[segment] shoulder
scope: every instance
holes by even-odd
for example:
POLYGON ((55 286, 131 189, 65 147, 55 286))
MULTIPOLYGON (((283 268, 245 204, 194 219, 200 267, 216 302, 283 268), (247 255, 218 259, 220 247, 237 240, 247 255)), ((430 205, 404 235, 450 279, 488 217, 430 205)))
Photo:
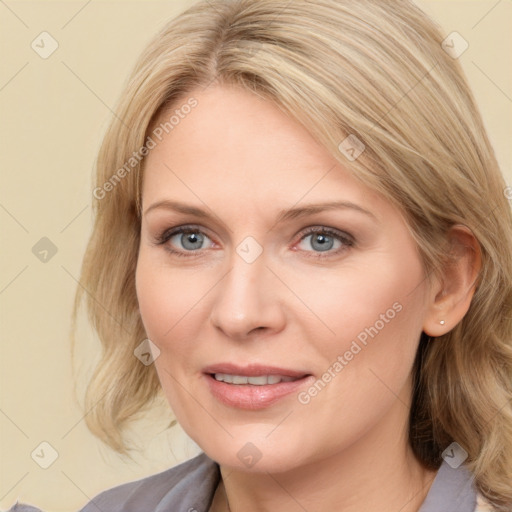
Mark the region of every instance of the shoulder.
POLYGON ((39 508, 33 507, 33 506, 17 502, 10 508, 5 512, 42 512, 39 508))
POLYGON ((219 466, 204 453, 203 453, 190 460, 160 473, 104 491, 91 500, 80 512, 139 512, 143 510, 148 512, 160 510, 194 510, 198 512, 207 511, 220 478, 219 466))
POLYGON ((441 510, 456 510, 459 512, 481 512, 476 507, 476 491, 473 485, 473 477, 471 473, 465 465, 451 465, 444 459, 432 483, 419 512, 438 512, 441 510))
MULTIPOLYGON (((190 460, 160 473, 138 480, 114 487, 99 494, 83 507, 79 512, 159 512, 163 510, 182 510, 186 512, 207 512, 210 506, 216 488, 220 479, 220 473, 219 466, 205 454, 203 453, 190 460)), ((39 508, 17 502, 6 512, 42 512, 39 508)))

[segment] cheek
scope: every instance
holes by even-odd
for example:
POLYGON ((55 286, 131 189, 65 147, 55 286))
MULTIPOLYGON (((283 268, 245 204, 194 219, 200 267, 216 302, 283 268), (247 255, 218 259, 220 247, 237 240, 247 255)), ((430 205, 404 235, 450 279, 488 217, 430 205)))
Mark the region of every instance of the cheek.
POLYGON ((315 344, 315 356, 310 359, 323 362, 315 369, 336 375, 325 396, 334 404, 349 403, 356 409, 360 403, 377 401, 384 404, 390 388, 398 394, 409 377, 421 332, 424 311, 423 286, 423 269, 420 260, 412 246, 404 250, 399 253, 371 254, 351 265, 344 266, 339 273, 324 274, 314 280, 302 278, 296 280, 302 284, 297 292, 322 321, 315 318, 301 325, 311 340, 319 339, 324 340, 315 344), (336 398, 340 396, 344 397, 340 403, 336 398))
POLYGON ((218 275, 199 271, 189 268, 172 267, 162 260, 161 256, 143 249, 140 251, 136 274, 136 288, 141 317, 147 336, 160 349, 160 354, 154 363, 163 389, 174 411, 178 414, 186 393, 182 396, 183 391, 173 378, 183 381, 184 375, 197 374, 197 362, 192 355, 196 349, 194 341, 202 338, 200 330, 205 326, 208 315, 208 306, 207 295, 218 280, 218 275))
POLYGON ((199 283, 193 282, 186 272, 170 268, 164 264, 143 248, 140 249, 136 272, 136 288, 139 307, 142 320, 147 336, 160 349, 160 355, 155 361, 155 365, 162 387, 176 414, 180 411, 179 389, 174 380, 173 375, 181 380, 179 374, 187 369, 189 362, 187 355, 187 341, 194 335, 190 332, 191 326, 199 324, 193 320, 197 314, 198 304, 199 283))
POLYGON ((167 339, 171 339, 176 331, 189 324, 188 320, 191 314, 193 316, 202 296, 208 291, 206 284, 202 285, 199 279, 194 279, 192 272, 176 269, 172 269, 163 263, 143 249, 140 250, 136 273, 136 285, 138 302, 143 323, 149 338, 161 343, 167 339))
POLYGON ((352 340, 360 334, 362 339, 367 329, 374 326, 380 331, 391 330, 389 326, 401 330, 409 326, 415 329, 421 324, 421 312, 423 304, 421 293, 423 289, 420 285, 422 281, 423 271, 420 261, 414 253, 400 256, 391 254, 386 257, 381 254, 370 255, 356 264, 344 266, 338 271, 311 274, 309 279, 306 274, 293 278, 297 286, 295 290, 316 316, 316 327, 336 344, 341 340, 352 340), (404 321, 407 316, 412 322, 404 321))
POLYGON ((139 256, 136 273, 136 285, 138 302, 142 320, 148 337, 153 340, 158 340, 162 339, 163 334, 172 327, 171 319, 166 312, 172 311, 175 300, 174 294, 169 293, 168 287, 166 283, 165 273, 162 274, 155 266, 149 264, 143 252, 139 256))
MULTIPOLYGON (((398 254, 394 253, 380 260, 378 264, 369 265, 353 285, 351 298, 347 301, 345 318, 348 337, 344 338, 345 348, 351 352, 355 352, 362 348, 353 359, 359 361, 353 365, 358 379, 370 387, 368 397, 381 390, 385 395, 390 388, 396 393, 400 392, 410 374, 422 329, 423 319, 425 312, 424 289, 424 273, 422 265, 413 247, 398 254)), ((339 325, 340 331, 343 326, 339 325)))
MULTIPOLYGON (((421 285, 423 272, 420 261, 411 253, 411 260, 404 266, 405 253, 402 259, 394 257, 384 258, 380 254, 378 266, 374 263, 342 270, 344 274, 316 281, 316 286, 312 289, 312 283, 303 282, 302 292, 305 301, 334 333, 330 333, 315 319, 315 328, 326 332, 316 344, 312 361, 321 361, 318 377, 328 383, 307 389, 298 399, 318 427, 318 436, 330 437, 333 430, 340 433, 340 442, 356 439, 389 411, 399 396, 405 404, 408 399, 406 391, 421 331, 424 304, 421 285)), ((310 323, 309 339, 314 339, 313 323, 310 323)))

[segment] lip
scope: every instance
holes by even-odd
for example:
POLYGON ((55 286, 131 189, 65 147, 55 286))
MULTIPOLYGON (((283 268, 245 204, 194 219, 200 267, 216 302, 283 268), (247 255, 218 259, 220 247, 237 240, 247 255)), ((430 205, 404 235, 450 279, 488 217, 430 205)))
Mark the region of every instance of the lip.
POLYGON ((231 363, 219 363, 204 368, 203 372, 208 374, 223 373, 235 375, 253 376, 272 375, 280 375, 299 378, 309 374, 306 372, 258 364, 254 364, 241 366, 231 363))
POLYGON ((203 373, 210 391, 214 397, 227 406, 243 409, 256 410, 269 407, 312 381, 314 377, 306 372, 264 365, 254 365, 241 366, 230 363, 220 363, 203 368, 203 373), (259 386, 255 385, 234 385, 219 381, 214 378, 214 373, 222 373, 247 376, 278 375, 292 377, 298 379, 291 382, 284 382, 259 386))

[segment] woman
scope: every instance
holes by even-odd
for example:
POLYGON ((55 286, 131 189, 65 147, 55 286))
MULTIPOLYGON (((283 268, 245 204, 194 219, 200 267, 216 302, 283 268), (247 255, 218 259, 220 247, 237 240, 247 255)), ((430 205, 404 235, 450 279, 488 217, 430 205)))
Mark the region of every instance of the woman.
MULTIPOLYGON (((201 1, 166 26, 147 48, 136 66, 99 154, 95 192, 96 219, 81 273, 88 310, 105 350, 87 393, 91 412, 86 418, 92 431, 120 453, 128 451, 121 429, 162 390, 180 424, 205 453, 163 473, 103 492, 84 507, 83 512, 140 510, 237 511, 397 511, 408 512, 512 510, 512 218, 504 181, 460 66, 433 22, 410 1, 300 0, 201 1)), ((84 293, 78 288, 75 314, 84 293)))

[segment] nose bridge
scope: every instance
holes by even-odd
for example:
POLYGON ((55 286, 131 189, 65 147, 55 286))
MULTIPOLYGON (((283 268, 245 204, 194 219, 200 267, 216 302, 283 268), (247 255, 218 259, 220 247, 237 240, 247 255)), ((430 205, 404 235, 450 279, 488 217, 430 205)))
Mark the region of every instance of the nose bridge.
POLYGON ((244 337, 257 327, 265 328, 278 329, 282 320, 282 312, 279 307, 274 288, 271 283, 272 273, 266 268, 266 260, 262 252, 256 255, 254 243, 246 240, 240 244, 232 254, 230 260, 230 269, 224 279, 219 283, 212 307, 211 318, 214 325, 222 330, 227 335, 235 337, 244 337))

